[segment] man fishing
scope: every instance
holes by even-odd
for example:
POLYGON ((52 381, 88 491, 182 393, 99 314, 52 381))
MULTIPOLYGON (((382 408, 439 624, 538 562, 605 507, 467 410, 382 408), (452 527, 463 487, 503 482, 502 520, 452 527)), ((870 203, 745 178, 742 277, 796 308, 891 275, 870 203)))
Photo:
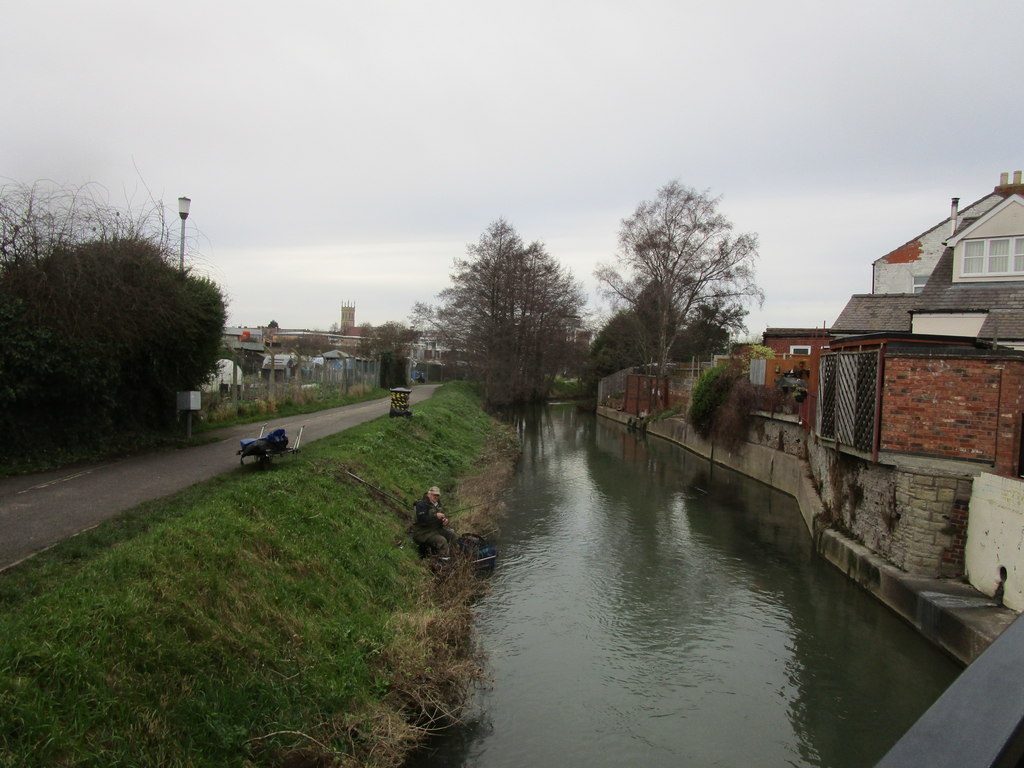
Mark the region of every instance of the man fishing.
POLYGON ((448 557, 451 543, 455 538, 455 532, 449 526, 449 521, 441 507, 439 487, 433 485, 414 506, 415 512, 415 520, 412 533, 413 539, 416 543, 430 548, 433 552, 442 557, 448 557))

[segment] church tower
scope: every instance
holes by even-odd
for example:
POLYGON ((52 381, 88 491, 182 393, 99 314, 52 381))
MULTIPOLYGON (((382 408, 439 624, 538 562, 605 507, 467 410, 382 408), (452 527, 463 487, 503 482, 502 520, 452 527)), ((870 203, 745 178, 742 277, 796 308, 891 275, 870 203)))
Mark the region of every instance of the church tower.
POLYGON ((347 335, 351 329, 355 327, 355 303, 346 302, 341 305, 341 320, 340 324, 341 332, 347 335))

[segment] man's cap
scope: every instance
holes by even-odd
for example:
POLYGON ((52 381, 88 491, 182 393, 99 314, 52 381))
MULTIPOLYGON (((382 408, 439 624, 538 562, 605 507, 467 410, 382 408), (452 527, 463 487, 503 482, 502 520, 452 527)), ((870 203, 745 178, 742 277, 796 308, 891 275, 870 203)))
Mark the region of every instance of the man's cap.
POLYGON ((440 488, 436 486, 434 486, 429 489, 428 494, 435 494, 440 495, 440 488))

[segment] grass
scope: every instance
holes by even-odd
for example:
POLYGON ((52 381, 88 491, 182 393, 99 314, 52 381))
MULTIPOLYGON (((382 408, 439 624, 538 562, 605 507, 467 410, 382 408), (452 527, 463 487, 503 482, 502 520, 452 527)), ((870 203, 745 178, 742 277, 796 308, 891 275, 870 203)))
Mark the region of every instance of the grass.
POLYGON ((171 433, 145 432, 128 432, 104 434, 102 440, 88 441, 57 440, 52 436, 43 436, 32 445, 20 446, 18 451, 5 456, 0 466, 0 477, 39 472, 70 466, 86 461, 94 461, 141 453, 204 443, 213 438, 203 433, 220 428, 309 413, 386 397, 389 391, 379 387, 372 389, 354 389, 348 396, 329 391, 321 398, 307 393, 308 399, 300 400, 288 395, 278 401, 242 402, 237 412, 227 406, 215 408, 211 418, 193 418, 191 443, 186 439, 183 414, 179 432, 171 433))
POLYGON ((554 381, 549 392, 549 399, 556 400, 581 399, 587 397, 586 387, 585 383, 579 379, 566 378, 558 376, 554 381))
MULTIPOLYGON (((414 419, 379 419, 311 444, 295 461, 281 462, 265 472, 240 470, 155 503, 68 541, 0 575, 0 766, 121 765, 202 766, 394 766, 426 733, 455 719, 462 690, 477 669, 469 636, 468 600, 479 582, 454 570, 436 578, 406 542, 411 503, 428 485, 441 484, 450 508, 467 505, 487 510, 508 474, 515 443, 484 412, 468 387, 449 384, 416 408, 414 419), (386 492, 386 496, 351 478, 352 473, 386 492)), ((469 531, 470 518, 452 515, 455 527, 469 531)))
POLYGON ((236 411, 229 398, 215 395, 216 403, 202 412, 204 417, 201 421, 194 420, 193 433, 199 433, 224 427, 250 423, 270 418, 282 418, 299 415, 387 397, 390 391, 380 387, 369 389, 355 386, 349 394, 342 394, 338 388, 317 388, 313 390, 283 389, 282 397, 275 400, 240 401, 236 411))

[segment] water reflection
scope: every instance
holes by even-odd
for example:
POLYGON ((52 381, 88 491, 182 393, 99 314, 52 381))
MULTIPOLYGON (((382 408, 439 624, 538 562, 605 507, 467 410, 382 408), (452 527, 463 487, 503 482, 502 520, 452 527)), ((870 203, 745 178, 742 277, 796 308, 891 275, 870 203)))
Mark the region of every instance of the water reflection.
POLYGON ((503 529, 502 564, 478 610, 478 630, 489 657, 492 682, 476 696, 472 721, 419 766, 589 765, 870 766, 954 677, 958 669, 907 627, 813 555, 810 541, 791 499, 655 438, 646 440, 567 406, 521 414, 516 422, 525 450, 503 529))

